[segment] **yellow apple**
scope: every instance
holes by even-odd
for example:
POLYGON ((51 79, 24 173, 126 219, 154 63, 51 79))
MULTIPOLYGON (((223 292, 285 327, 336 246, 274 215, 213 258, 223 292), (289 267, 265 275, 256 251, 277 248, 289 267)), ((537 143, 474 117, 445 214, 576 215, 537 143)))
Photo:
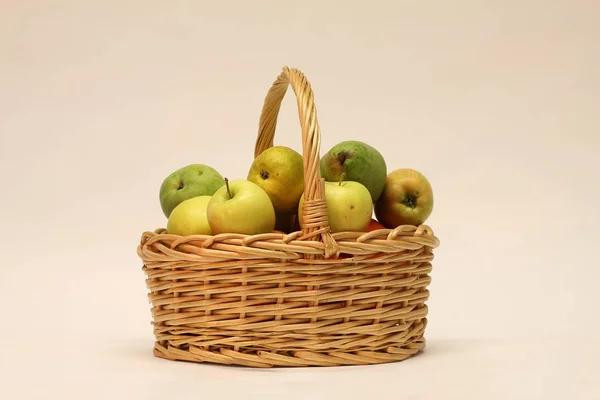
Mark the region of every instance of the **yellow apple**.
POLYGON ((211 235, 211 229, 207 217, 207 206, 212 196, 197 196, 183 201, 176 206, 172 211, 168 219, 167 228, 167 233, 183 236, 194 235, 196 234, 211 235))
MULTIPOLYGON (((327 204, 329 225, 331 232, 356 231, 366 231, 372 217, 373 211, 373 205, 371 195, 369 191, 365 186, 358 182, 352 181, 344 181, 340 182, 325 182, 325 199, 327 204)), ((300 200, 298 211, 300 221, 302 221, 302 208, 304 201, 304 193, 300 200)))
POLYGON ((276 218, 274 208, 268 194, 258 185, 250 181, 242 179, 229 182, 225 177, 225 185, 214 193, 207 207, 207 218, 213 234, 226 233, 238 233, 251 235, 272 232, 275 228, 275 222, 276 218))

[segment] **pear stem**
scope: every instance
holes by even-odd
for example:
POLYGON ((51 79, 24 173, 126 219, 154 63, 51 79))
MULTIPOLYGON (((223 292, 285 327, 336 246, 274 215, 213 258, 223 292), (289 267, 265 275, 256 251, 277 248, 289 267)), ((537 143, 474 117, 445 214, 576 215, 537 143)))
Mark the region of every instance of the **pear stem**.
POLYGON ((346 175, 346 172, 343 172, 339 181, 339 186, 341 186, 341 184, 344 179, 346 175))
POLYGON ((229 183, 227 182, 229 182, 227 178, 225 177, 224 179, 226 187, 227 192, 231 200, 232 196, 230 190, 229 183))

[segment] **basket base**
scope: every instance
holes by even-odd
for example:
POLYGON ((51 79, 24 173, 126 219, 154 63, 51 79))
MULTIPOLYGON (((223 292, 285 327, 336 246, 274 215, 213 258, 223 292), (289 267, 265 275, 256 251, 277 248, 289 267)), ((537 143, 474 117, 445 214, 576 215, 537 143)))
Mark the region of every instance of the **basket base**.
POLYGON ((190 346, 186 349, 181 349, 176 347, 155 342, 153 354, 158 357, 174 361, 181 361, 261 368, 284 367, 323 367, 368 365, 388 363, 401 361, 416 355, 424 350, 427 341, 423 338, 418 338, 414 342, 398 347, 390 347, 386 349, 375 351, 337 352, 323 353, 307 351, 285 352, 272 352, 268 351, 242 352, 223 347, 216 351, 208 350, 194 346, 190 346))

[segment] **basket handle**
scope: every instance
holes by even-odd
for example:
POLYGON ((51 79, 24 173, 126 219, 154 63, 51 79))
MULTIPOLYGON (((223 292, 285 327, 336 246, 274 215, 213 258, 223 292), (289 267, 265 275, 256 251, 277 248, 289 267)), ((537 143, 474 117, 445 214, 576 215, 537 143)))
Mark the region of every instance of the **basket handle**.
POLYGON ((325 191, 324 181, 320 173, 320 150, 321 138, 312 88, 302 71, 285 66, 266 95, 260 118, 259 129, 254 155, 256 157, 267 149, 273 146, 274 135, 281 103, 287 91, 288 85, 291 85, 297 99, 298 109, 302 133, 302 140, 304 171, 304 199, 301 224, 303 235, 298 239, 303 240, 318 238, 324 245, 324 257, 339 253, 339 247, 331 235, 328 221, 327 206, 324 195, 325 191))

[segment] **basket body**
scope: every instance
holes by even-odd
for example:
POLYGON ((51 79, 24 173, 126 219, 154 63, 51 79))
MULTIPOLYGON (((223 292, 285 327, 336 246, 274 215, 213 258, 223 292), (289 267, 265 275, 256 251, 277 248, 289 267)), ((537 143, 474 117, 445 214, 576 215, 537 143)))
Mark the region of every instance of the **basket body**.
POLYGON ((348 250, 363 253, 348 258, 306 259, 299 255, 303 249, 311 249, 311 242, 288 240, 282 234, 266 234, 262 239, 240 246, 243 239, 234 235, 184 241, 161 232, 146 233, 142 238, 141 255, 146 261, 144 266, 152 309, 155 341, 154 355, 168 359, 260 367, 285 366, 326 366, 372 364, 403 360, 421 351, 425 345, 424 335, 427 318, 432 251, 438 240, 425 228, 404 227, 405 233, 388 240, 396 231, 383 230, 337 241, 348 250), (236 256, 232 258, 229 249, 237 247, 236 256))
POLYGON ((301 126, 304 170, 304 201, 298 231, 287 234, 273 232, 254 235, 234 234, 178 236, 167 233, 164 229, 143 233, 137 252, 143 264, 151 305, 155 339, 154 354, 167 359, 258 367, 330 366, 375 364, 403 360, 421 351, 425 345, 424 335, 427 319, 432 250, 440 244, 429 227, 406 225, 369 232, 330 232, 324 183, 319 168, 320 132, 311 86, 300 71, 285 67, 267 94, 260 120, 255 156, 272 146, 279 107, 288 87, 292 87, 297 99, 301 126))

